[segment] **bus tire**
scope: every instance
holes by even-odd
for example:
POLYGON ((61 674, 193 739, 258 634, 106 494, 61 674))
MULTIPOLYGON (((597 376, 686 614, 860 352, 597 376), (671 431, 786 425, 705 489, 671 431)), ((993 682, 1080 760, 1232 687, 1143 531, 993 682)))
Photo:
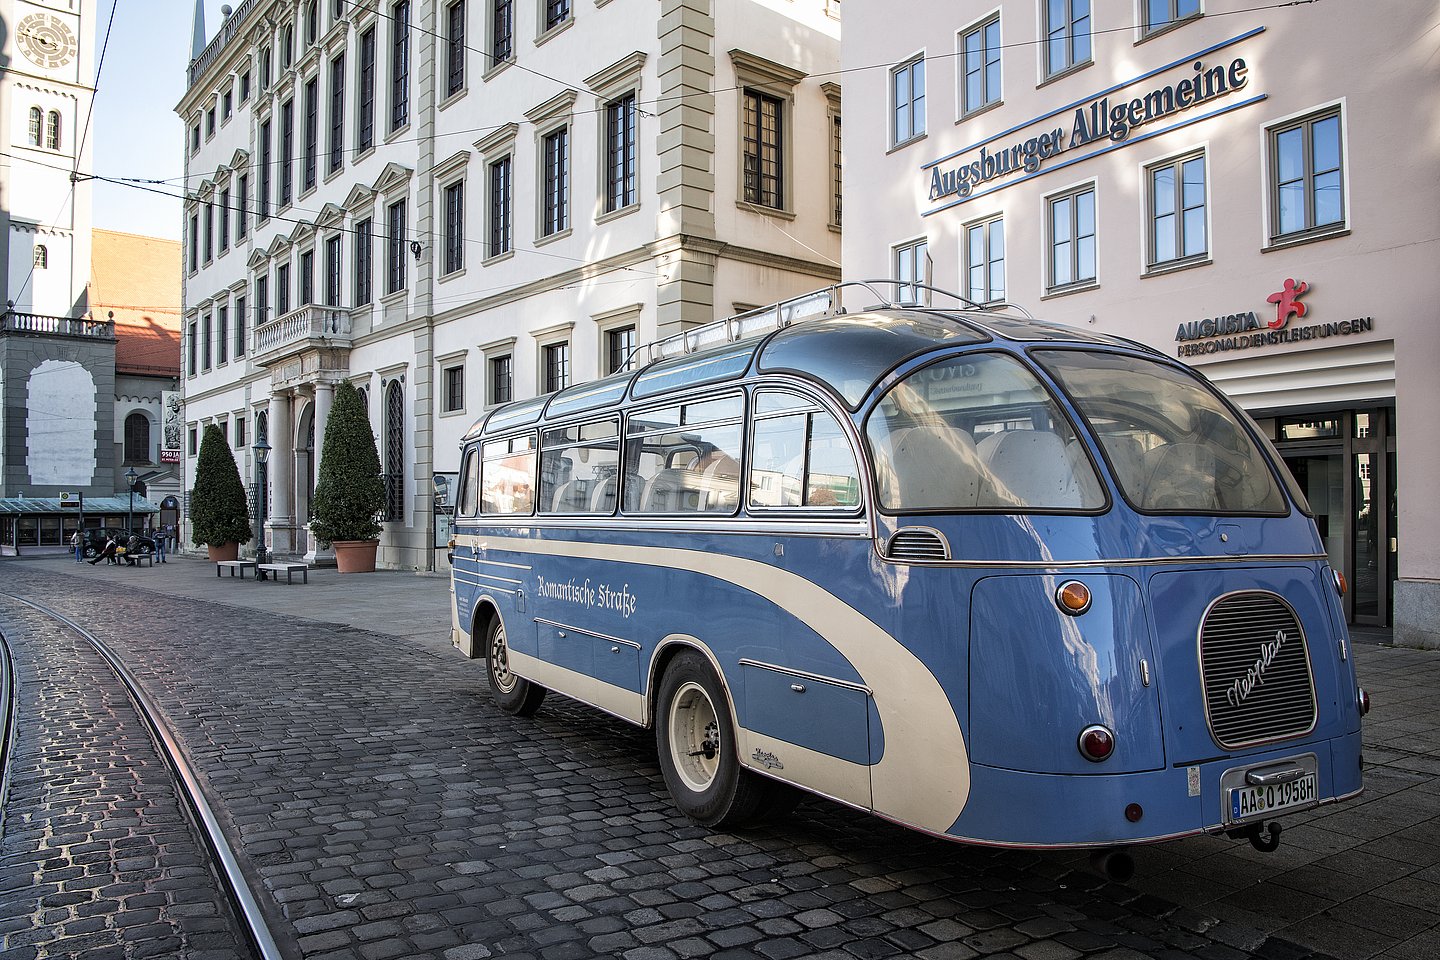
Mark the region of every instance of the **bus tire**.
POLYGON ((525 717, 531 716, 537 711, 545 696, 546 689, 514 674, 510 669, 508 661, 508 647, 504 625, 500 617, 494 616, 486 629, 486 659, 487 673, 493 698, 502 711, 514 716, 525 717))
POLYGON ((707 827, 745 826, 753 823, 766 806, 770 791, 768 782, 741 767, 734 729, 724 689, 705 658, 696 652, 688 651, 678 654, 663 673, 658 693, 656 731, 657 749, 665 784, 677 807, 688 819, 707 827))

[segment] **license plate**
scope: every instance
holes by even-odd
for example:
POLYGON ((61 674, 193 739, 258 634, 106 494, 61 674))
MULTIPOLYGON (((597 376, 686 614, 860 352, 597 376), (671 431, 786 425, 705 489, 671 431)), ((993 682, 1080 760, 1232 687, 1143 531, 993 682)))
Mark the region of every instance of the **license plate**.
POLYGON ((1318 802, 1316 773, 1308 773, 1296 779, 1285 783, 1262 785, 1248 785, 1229 790, 1231 822, 1279 811, 1310 806, 1318 802))

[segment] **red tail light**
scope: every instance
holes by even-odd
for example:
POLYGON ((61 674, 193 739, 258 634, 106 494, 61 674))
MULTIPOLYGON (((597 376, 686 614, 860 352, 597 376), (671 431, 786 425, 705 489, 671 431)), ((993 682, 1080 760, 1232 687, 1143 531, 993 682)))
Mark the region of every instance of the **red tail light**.
POLYGON ((1110 730, 1103 725, 1095 724, 1082 730, 1078 739, 1078 749, 1084 757, 1092 762, 1102 762, 1108 759, 1113 753, 1115 744, 1114 737, 1110 730))

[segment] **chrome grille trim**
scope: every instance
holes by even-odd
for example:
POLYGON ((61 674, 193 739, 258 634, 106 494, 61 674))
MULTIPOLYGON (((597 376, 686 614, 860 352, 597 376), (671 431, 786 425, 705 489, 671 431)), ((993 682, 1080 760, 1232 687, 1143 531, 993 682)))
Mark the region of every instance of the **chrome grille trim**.
POLYGON ((906 527, 895 532, 886 543, 883 554, 886 559, 905 562, 941 562, 950 559, 949 545, 942 534, 930 527, 906 527))
POLYGON ((1303 736, 1314 730, 1317 720, 1317 705, 1306 637, 1294 609, 1278 595, 1263 591, 1242 591, 1219 597, 1206 609, 1198 635, 1199 659, 1207 722, 1215 743, 1226 749, 1237 749, 1303 736))

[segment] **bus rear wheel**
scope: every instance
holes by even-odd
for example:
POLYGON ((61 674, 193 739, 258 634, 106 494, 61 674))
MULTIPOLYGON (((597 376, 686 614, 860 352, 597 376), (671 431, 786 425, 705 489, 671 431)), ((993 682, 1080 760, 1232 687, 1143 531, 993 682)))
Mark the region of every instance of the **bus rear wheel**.
POLYGON ((488 625, 486 637, 486 665, 493 698, 502 711, 515 716, 528 717, 536 712, 544 699, 546 689, 517 676, 510 669, 505 627, 497 615, 488 625))
POLYGON ((703 655, 684 651, 671 662, 662 677, 658 694, 656 732, 657 746, 664 782, 677 807, 692 821, 708 827, 749 826, 775 811, 779 786, 743 768, 738 758, 735 732, 723 687, 703 655))

